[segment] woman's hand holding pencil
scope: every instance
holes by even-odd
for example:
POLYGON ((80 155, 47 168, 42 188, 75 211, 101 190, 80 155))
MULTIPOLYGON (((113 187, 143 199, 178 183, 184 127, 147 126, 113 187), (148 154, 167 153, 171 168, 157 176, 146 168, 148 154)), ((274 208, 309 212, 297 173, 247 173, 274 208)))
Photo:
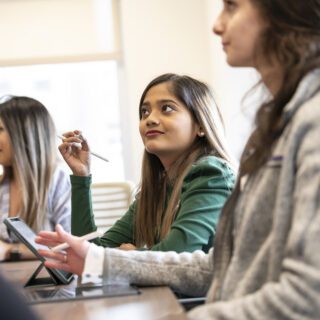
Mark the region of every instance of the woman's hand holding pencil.
MULTIPOLYGON (((81 237, 79 237, 79 240, 88 241, 92 240, 98 237, 101 237, 102 235, 102 233, 98 231, 94 231, 94 232, 87 234, 81 237)), ((63 243, 58 245, 52 248, 51 249, 52 252, 59 252, 64 250, 70 247, 70 245, 66 242, 63 243)))
POLYGON ((79 176, 88 176, 90 173, 90 149, 86 139, 82 135, 80 130, 74 130, 76 131, 65 132, 62 137, 58 137, 62 139, 62 144, 59 145, 59 150, 62 156, 72 171, 74 175, 79 176))
POLYGON ((76 131, 67 132, 63 134, 63 136, 57 135, 62 140, 62 144, 59 146, 59 150, 64 159, 72 170, 74 175, 82 176, 86 176, 90 174, 90 154, 104 161, 109 162, 109 160, 102 156, 90 150, 89 146, 86 140, 82 135, 81 131, 75 130, 76 131))

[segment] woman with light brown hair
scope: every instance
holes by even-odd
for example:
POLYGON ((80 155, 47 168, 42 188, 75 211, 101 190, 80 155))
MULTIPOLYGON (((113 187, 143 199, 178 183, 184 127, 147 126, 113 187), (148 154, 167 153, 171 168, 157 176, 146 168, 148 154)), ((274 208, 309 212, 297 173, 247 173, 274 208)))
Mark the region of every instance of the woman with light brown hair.
POLYGON ((30 253, 22 244, 16 243, 16 239, 9 235, 3 221, 7 217, 19 216, 36 232, 43 229, 53 230, 57 222, 70 230, 70 184, 67 175, 57 166, 56 135, 54 123, 48 111, 41 103, 34 99, 26 97, 8 96, 0 105, 0 164, 3 169, 0 184, 0 260, 11 258, 15 259, 29 257, 30 253))

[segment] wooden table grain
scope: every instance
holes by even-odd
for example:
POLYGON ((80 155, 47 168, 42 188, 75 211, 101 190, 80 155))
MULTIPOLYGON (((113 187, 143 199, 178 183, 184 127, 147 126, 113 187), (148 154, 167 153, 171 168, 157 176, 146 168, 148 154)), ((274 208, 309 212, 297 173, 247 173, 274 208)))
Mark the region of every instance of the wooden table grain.
MULTIPOLYGON (((57 302, 35 304, 31 306, 39 315, 41 319, 48 320, 104 320, 108 319, 117 320, 123 320, 127 319, 134 320, 169 320, 173 319, 178 320, 186 320, 186 315, 184 310, 168 287, 150 287, 146 288, 141 288, 141 295, 104 298, 96 298, 92 299, 57 302)), ((0 263, 0 269, 1 273, 18 286, 21 291, 25 290, 23 287, 34 271, 39 264, 38 261, 27 261, 23 262, 16 262, 0 263)))

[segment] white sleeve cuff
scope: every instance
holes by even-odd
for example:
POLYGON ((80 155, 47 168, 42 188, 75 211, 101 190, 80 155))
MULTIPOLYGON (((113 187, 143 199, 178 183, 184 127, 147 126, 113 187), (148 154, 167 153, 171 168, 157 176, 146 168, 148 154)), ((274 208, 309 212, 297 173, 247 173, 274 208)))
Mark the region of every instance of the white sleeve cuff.
POLYGON ((87 255, 85 260, 84 269, 82 275, 81 283, 83 284, 90 283, 101 283, 102 281, 103 268, 104 256, 104 248, 91 243, 89 247, 87 255))

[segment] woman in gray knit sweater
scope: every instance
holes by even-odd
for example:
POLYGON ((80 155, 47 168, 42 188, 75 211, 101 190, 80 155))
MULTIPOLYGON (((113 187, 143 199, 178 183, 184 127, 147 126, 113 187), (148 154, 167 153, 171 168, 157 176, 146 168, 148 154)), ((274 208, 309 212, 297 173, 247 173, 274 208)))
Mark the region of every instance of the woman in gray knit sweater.
POLYGON ((213 250, 207 254, 197 251, 193 253, 153 252, 127 252, 115 249, 104 249, 80 240, 66 233, 59 226, 56 233, 42 232, 37 240, 41 243, 52 245, 66 241, 72 247, 61 253, 42 252, 45 256, 55 258, 56 262, 46 262, 47 266, 74 272, 78 274, 88 273, 102 275, 105 281, 118 280, 141 284, 168 285, 181 293, 207 296, 206 304, 193 309, 188 315, 190 319, 320 319, 320 256, 318 247, 320 242, 320 23, 320 0, 225 0, 223 9, 214 26, 214 32, 221 37, 228 63, 233 66, 254 67, 261 75, 261 81, 270 92, 270 98, 261 105, 256 117, 256 128, 249 139, 241 159, 239 177, 236 189, 223 209, 213 250), (93 258, 97 262, 92 266, 93 258))

